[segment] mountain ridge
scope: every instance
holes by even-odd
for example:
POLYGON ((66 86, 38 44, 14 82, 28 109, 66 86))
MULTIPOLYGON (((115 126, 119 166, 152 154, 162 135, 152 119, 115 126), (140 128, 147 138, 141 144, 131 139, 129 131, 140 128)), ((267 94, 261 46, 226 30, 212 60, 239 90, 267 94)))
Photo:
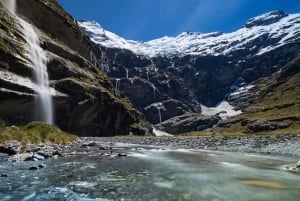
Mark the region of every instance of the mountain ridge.
POLYGON ((256 39, 261 40, 268 37, 271 39, 281 38, 283 40, 277 41, 278 45, 274 47, 268 46, 264 46, 258 51, 254 51, 259 48, 254 48, 252 52, 252 56, 270 51, 280 46, 284 43, 293 42, 293 38, 299 36, 300 22, 300 14, 287 14, 282 11, 272 11, 250 19, 249 19, 242 28, 230 33, 214 32, 208 33, 184 32, 175 37, 164 36, 164 37, 144 42, 142 42, 131 40, 127 40, 109 31, 103 29, 97 22, 83 21, 79 22, 79 25, 84 32, 90 37, 93 42, 110 48, 116 48, 127 49, 138 55, 154 57, 161 55, 165 55, 169 56, 181 54, 182 56, 190 54, 203 55, 224 55, 229 54, 237 49, 241 48, 256 39), (283 33, 279 31, 286 28, 286 32, 283 33))

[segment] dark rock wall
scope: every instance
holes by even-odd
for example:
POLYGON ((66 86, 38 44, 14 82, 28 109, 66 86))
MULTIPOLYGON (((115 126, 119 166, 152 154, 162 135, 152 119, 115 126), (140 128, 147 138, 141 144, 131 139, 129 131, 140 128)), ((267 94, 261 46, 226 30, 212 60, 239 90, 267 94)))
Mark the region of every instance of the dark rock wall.
MULTIPOLYGON (((125 98, 116 93, 105 73, 99 69, 100 65, 95 58, 90 40, 84 36, 71 16, 69 16, 54 0, 30 0, 24 1, 17 1, 19 15, 34 25, 36 31, 39 35, 41 42, 41 46, 45 50, 49 60, 47 66, 50 79, 51 87, 55 89, 54 104, 55 123, 62 129, 83 136, 106 136, 134 134, 143 135, 151 133, 151 125, 146 121, 141 113, 134 109, 130 102, 125 98)), ((11 124, 24 124, 33 120, 35 94, 33 89, 30 85, 32 77, 32 69, 26 56, 25 41, 22 33, 22 29, 17 20, 1 5, 0 7, 1 15, 0 28, 2 33, 0 38, 1 43, 0 50, 1 55, 0 70, 0 119, 4 119, 11 124), (27 80, 29 85, 21 84, 23 79, 27 80)))

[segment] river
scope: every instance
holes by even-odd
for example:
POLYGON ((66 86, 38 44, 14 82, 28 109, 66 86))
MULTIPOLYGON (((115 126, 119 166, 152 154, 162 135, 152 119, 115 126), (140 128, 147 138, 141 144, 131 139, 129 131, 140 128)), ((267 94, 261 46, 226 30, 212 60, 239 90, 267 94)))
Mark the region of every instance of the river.
POLYGON ((248 201, 269 201, 279 200, 298 201, 300 196, 300 174, 283 171, 283 165, 296 162, 297 158, 290 157, 237 153, 217 152, 182 149, 162 149, 158 147, 145 147, 125 146, 125 148, 117 148, 127 152, 127 157, 100 156, 100 154, 90 155, 82 155, 71 157, 52 159, 37 163, 43 163, 47 167, 37 170, 28 170, 29 162, 12 165, 6 164, 0 164, 0 200, 43 201, 47 200, 70 201, 116 200, 131 201, 174 201, 248 201))

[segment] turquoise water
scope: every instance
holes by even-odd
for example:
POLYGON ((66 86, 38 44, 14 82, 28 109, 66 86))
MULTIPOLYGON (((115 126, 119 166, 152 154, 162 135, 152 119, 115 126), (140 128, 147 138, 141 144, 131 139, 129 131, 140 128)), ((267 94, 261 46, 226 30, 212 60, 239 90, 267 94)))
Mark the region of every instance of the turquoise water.
POLYGON ((8 176, 0 178, 0 200, 21 200, 26 201, 35 200, 39 201, 50 200, 89 200, 109 200, 140 201, 152 200, 197 201, 201 200, 216 201, 235 200, 239 201, 276 200, 298 201, 300 196, 300 175, 282 170, 282 165, 297 162, 297 158, 264 156, 260 155, 217 152, 207 152, 191 150, 171 150, 149 149, 134 149, 128 148, 128 157, 79 156, 44 161, 47 167, 36 171, 31 171, 21 163, 14 167, 0 164, 0 173, 8 176))

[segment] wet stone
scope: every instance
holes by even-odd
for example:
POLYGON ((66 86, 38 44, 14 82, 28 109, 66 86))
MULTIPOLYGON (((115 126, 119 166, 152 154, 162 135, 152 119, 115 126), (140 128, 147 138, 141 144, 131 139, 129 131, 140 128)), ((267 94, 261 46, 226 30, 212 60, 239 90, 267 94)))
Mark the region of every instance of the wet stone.
POLYGON ((118 153, 118 155, 116 156, 121 157, 126 157, 127 155, 127 153, 118 153))
POLYGON ((31 170, 37 170, 40 169, 36 166, 32 166, 28 169, 31 170))
POLYGON ((33 156, 34 160, 41 161, 43 161, 45 159, 44 156, 38 154, 34 154, 33 156))
POLYGON ((45 168, 47 166, 44 164, 39 164, 38 167, 40 169, 45 168))

